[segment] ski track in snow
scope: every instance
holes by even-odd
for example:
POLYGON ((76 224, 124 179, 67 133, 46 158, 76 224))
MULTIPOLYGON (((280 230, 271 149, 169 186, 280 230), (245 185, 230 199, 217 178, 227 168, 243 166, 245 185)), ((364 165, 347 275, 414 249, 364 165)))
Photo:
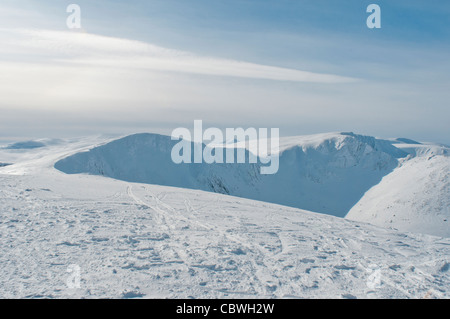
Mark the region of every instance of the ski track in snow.
POLYGON ((450 240, 418 234, 406 234, 333 217, 265 203, 211 193, 150 185, 128 183, 95 176, 68 176, 48 170, 51 177, 2 175, 0 191, 1 217, 0 228, 1 242, 0 297, 40 298, 126 298, 130 297, 159 298, 320 298, 376 298, 393 297, 404 298, 449 297, 448 259, 450 248, 450 240), (80 265, 80 288, 68 288, 66 282, 69 275, 67 268, 71 264, 80 265), (374 264, 381 274, 379 287, 369 288, 368 281, 374 264))

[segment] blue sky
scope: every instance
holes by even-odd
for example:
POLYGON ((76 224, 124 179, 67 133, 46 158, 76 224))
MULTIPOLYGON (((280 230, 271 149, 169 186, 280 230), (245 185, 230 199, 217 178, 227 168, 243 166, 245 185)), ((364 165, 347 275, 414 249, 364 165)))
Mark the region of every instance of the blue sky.
POLYGON ((423 1, 360 1, 241 0, 87 1, 40 1, 4 0, 0 6, 0 39, 4 43, 0 53, 0 94, 4 97, 0 104, 0 133, 2 137, 50 137, 108 133, 129 133, 147 131, 166 133, 179 126, 191 127, 194 119, 203 119, 207 125, 222 127, 279 127, 282 135, 292 135, 336 131, 347 131, 383 137, 404 137, 450 144, 449 106, 450 2, 443 0, 433 2, 432 6, 423 1), (65 8, 71 3, 80 4, 82 31, 67 30, 65 8), (381 6, 382 29, 369 30, 365 23, 367 17, 366 8, 371 2, 381 6), (319 80, 309 81, 302 71, 312 73, 319 80))

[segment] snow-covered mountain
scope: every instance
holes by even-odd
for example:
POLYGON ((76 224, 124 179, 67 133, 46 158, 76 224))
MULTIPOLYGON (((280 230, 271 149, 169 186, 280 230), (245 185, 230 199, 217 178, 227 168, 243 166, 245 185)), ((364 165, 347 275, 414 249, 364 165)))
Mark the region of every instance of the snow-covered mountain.
POLYGON ((92 176, 64 175, 46 170, 45 175, 1 176, 0 183, 0 232, 2 236, 0 260, 0 297, 7 298, 293 298, 448 298, 450 283, 448 273, 450 240, 414 234, 405 234, 326 215, 224 195, 185 189, 123 182, 92 176), (80 286, 73 288, 66 285, 72 274, 67 271, 79 266, 80 286))
POLYGON ((346 217, 349 219, 367 222, 385 227, 392 227, 404 231, 421 232, 439 236, 450 237, 450 165, 449 148, 441 145, 420 144, 416 142, 407 144, 394 144, 399 148, 411 153, 408 157, 401 161, 399 167, 383 178, 381 182, 368 191, 350 211, 346 217))
POLYGON ((68 174, 81 173, 97 174, 127 181, 205 190, 275 203, 343 217, 363 195, 367 191, 398 165, 398 159, 407 155, 389 142, 350 133, 332 133, 312 136, 286 138, 281 140, 279 172, 273 175, 260 175, 258 164, 175 164, 171 159, 171 150, 176 141, 172 141, 170 137, 153 134, 139 134, 126 137, 58 161, 54 167, 68 174))
MULTIPOLYGON (((135 138, 114 141, 110 138, 97 137, 71 140, 32 149, 0 149, 0 162, 13 164, 0 168, 0 298, 450 298, 450 239, 397 231, 346 219, 249 199, 190 189, 129 182, 87 174, 66 174, 54 168, 55 163, 74 154, 76 158, 90 157, 88 150, 103 150, 100 146, 122 146, 135 138)), ((304 156, 311 153, 320 158, 330 153, 360 154, 360 159, 353 162, 337 158, 325 161, 345 170, 354 166, 376 172, 381 169, 359 147, 345 147, 340 141, 360 139, 351 135, 333 134, 329 135, 291 139, 296 147, 286 141, 283 155, 293 151, 304 156), (321 140, 326 136, 329 141, 323 146, 321 140)), ((388 168, 395 155, 383 155, 391 149, 389 145, 370 138, 371 143, 355 142, 386 161, 388 168)), ((151 137, 149 146, 157 143, 159 137, 151 137)), ((116 166, 104 166, 105 171, 116 166)), ((92 163, 99 163, 96 155, 92 163)))
MULTIPOLYGON (((170 137, 154 134, 140 134, 128 136, 60 160, 54 165, 58 169, 68 174, 85 173, 105 176, 126 181, 204 190, 274 203, 347 218, 408 231, 422 232, 442 236, 450 236, 449 217, 449 148, 444 145, 425 144, 403 138, 388 140, 348 133, 329 133, 314 135, 282 138, 280 142, 279 171, 273 175, 260 175, 259 164, 174 164, 170 156, 174 143, 170 137)), ((235 143, 228 147, 245 148, 246 143, 235 143)))
POLYGON ((407 155, 404 152, 392 146, 389 142, 371 137, 347 133, 332 133, 319 135, 285 138, 281 140, 280 161, 278 174, 264 176, 259 187, 261 197, 251 197, 254 199, 265 200, 276 203, 341 217, 345 216, 351 207, 363 196, 365 192, 378 183, 386 175, 393 171, 398 164, 400 158, 407 155))

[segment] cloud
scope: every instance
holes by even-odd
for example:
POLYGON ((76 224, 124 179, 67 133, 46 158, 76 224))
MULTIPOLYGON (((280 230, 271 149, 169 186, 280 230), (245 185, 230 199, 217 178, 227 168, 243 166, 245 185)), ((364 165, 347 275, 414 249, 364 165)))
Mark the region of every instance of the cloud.
MULTIPOLYGON (((400 72, 394 65, 384 78, 391 79, 398 73, 398 79, 378 81, 364 75, 362 80, 331 74, 314 73, 293 69, 199 55, 183 51, 169 49, 139 41, 97 35, 81 32, 22 29, 0 29, 0 135, 21 134, 58 137, 69 132, 78 135, 105 132, 131 133, 139 131, 157 131, 168 134, 174 127, 191 125, 193 120, 202 119, 209 125, 221 127, 280 127, 282 135, 314 133, 329 131, 352 131, 371 135, 404 136, 419 140, 423 138, 439 141, 436 137, 448 135, 448 102, 447 77, 442 76, 442 81, 437 80, 435 70, 430 68, 428 78, 422 69, 413 68, 406 73, 400 72)), ((348 63, 349 73, 356 68, 370 74, 380 69, 380 65, 355 64, 348 63)), ((314 67, 324 70, 321 62, 314 67)))
POLYGON ((38 58, 46 58, 46 62, 54 62, 69 65, 79 65, 93 67, 126 68, 145 70, 165 71, 215 76, 225 76, 269 80, 320 83, 345 83, 357 81, 356 79, 337 75, 317 73, 279 67, 225 59, 199 56, 188 52, 173 50, 138 41, 102 36, 80 32, 14 29, 7 32, 2 31, 5 45, 0 50, 0 54, 21 54, 25 60, 34 60, 38 58))
POLYGON ((287 92, 285 88, 297 85, 308 85, 331 87, 330 83, 346 83, 354 80, 339 76, 305 72, 297 70, 217 58, 200 56, 187 52, 169 49, 138 41, 102 36, 81 32, 20 29, 0 29, 0 110, 0 127, 9 130, 22 130, 21 125, 26 122, 26 129, 43 130, 54 126, 59 130, 75 125, 80 128, 89 126, 89 130, 108 130, 112 127, 135 127, 139 123, 140 128, 157 123, 177 123, 196 118, 225 123, 235 119, 258 118, 283 114, 283 109, 294 108, 300 103, 306 105, 311 99, 311 94, 291 89, 287 92))

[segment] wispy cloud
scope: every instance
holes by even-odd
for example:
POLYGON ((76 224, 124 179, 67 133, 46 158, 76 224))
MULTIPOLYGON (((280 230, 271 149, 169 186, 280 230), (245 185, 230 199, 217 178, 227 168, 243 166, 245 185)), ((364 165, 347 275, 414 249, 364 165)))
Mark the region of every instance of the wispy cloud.
POLYGON ((153 131, 160 127, 166 133, 180 125, 191 125, 193 120, 201 118, 207 123, 225 127, 235 126, 280 127, 282 135, 350 130, 369 135, 396 136, 448 142, 449 128, 448 123, 450 94, 448 89, 448 29, 443 8, 436 9, 416 1, 383 5, 383 29, 376 32, 365 28, 365 9, 357 2, 343 6, 329 0, 325 6, 274 0, 266 3, 234 1, 224 3, 195 1, 196 5, 182 1, 131 1, 134 5, 103 1, 82 1, 82 25, 92 33, 67 31, 65 23, 67 16, 65 5, 53 1, 3 0, 0 8, 0 67, 0 135, 23 134, 46 136, 51 132, 53 136, 102 132, 120 132, 153 131))
POLYGON ((353 78, 330 74, 325 74, 240 61, 210 57, 199 56, 188 52, 173 50, 138 41, 102 36, 79 32, 38 30, 25 30, 17 29, 3 32, 7 45, 0 49, 0 53, 10 53, 21 54, 26 61, 30 61, 45 57, 47 62, 55 62, 68 65, 74 64, 95 67, 126 68, 176 72, 216 76, 224 76, 283 81, 322 83, 340 83, 355 82, 353 78))

